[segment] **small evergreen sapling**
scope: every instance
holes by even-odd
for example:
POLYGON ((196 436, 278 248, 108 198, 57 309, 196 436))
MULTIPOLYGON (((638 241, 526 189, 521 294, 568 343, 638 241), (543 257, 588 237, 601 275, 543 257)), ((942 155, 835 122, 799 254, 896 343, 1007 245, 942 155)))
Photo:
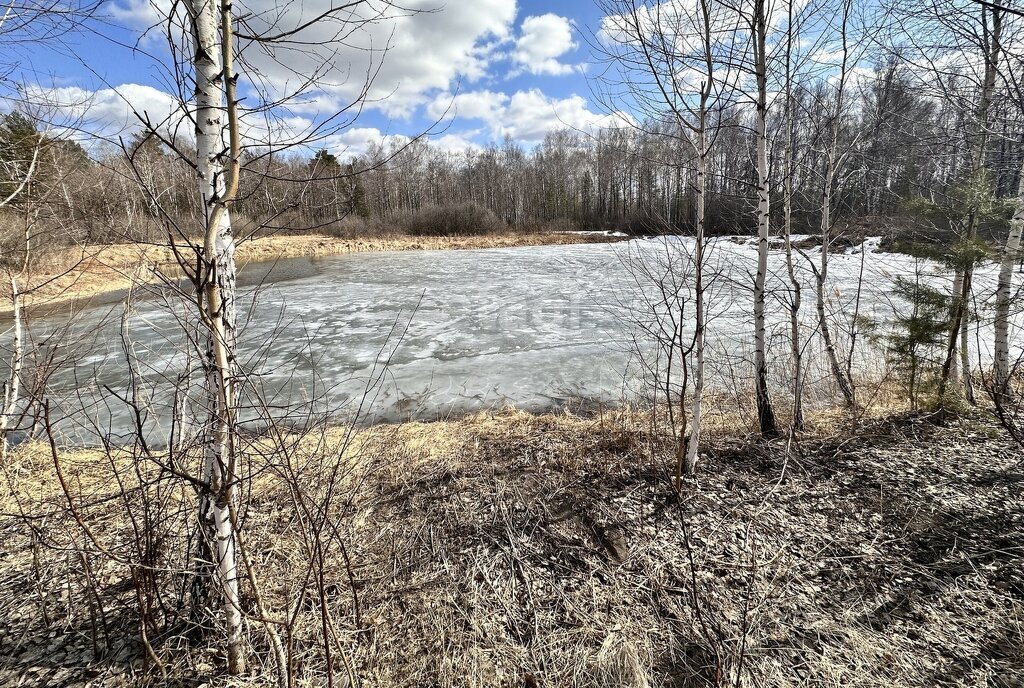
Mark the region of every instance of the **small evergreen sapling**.
POLYGON ((889 363, 903 378, 912 410, 919 408, 922 395, 937 388, 944 352, 945 337, 950 326, 950 296, 942 290, 923 282, 920 265, 912 277, 896 276, 893 295, 905 306, 894 312, 891 331, 882 338, 889 363))

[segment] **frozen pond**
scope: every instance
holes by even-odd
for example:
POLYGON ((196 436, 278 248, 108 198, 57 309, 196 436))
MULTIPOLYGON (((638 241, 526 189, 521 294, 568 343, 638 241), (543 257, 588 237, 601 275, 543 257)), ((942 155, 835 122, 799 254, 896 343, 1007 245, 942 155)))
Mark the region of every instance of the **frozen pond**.
MULTIPOLYGON (((649 343, 636 324, 661 295, 637 269, 641 263, 657 274, 667 259, 682 264, 693 243, 684 239, 653 239, 619 243, 476 250, 373 253, 281 262, 263 279, 265 270, 246 269, 251 281, 259 274, 260 284, 247 286, 239 304, 240 352, 249 408, 242 417, 313 413, 350 416, 358 411, 363 422, 437 417, 507 404, 541 410, 579 399, 615 403, 644 394, 637 351, 650 351, 649 343)), ((180 333, 181 308, 152 295, 134 300, 125 338, 121 336, 122 305, 96 306, 73 316, 57 315, 33 323, 33 333, 58 364, 46 387, 62 413, 60 430, 74 440, 98 432, 130 433, 132 420, 123 401, 131 397, 124 350, 131 348, 140 374, 139 392, 149 430, 157 440, 167 432, 173 388, 195 362, 180 333)), ((710 385, 727 392, 749 384, 751 293, 757 248, 749 238, 715 240, 710 253, 710 385)), ((930 282, 948 288, 948 271, 903 255, 879 252, 870 240, 863 255, 858 247, 832 256, 828 294, 842 347, 849 342, 843 331, 859 303, 859 315, 883 323, 891 319, 894 276, 912 277, 919 268, 930 282)), ((790 373, 786 302, 790 296, 782 251, 772 250, 769 306, 773 386, 784 391, 790 373)), ((814 295, 808 260, 817 260, 817 248, 796 259, 804 286, 804 333, 815 350, 814 295)), ((994 285, 995 266, 986 266, 977 277, 978 295, 985 296, 994 285)), ((880 358, 862 337, 857 365, 870 366, 880 358)), ((991 337, 982 323, 979 340, 984 358, 991 337)), ((809 371, 809 379, 827 377, 820 361, 809 371)))

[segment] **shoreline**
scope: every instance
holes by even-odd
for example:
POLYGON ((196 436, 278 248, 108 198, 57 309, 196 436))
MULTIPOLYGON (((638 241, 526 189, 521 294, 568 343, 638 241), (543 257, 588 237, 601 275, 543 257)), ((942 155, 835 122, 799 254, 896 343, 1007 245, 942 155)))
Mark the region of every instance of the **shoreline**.
MULTIPOLYGON (((23 293, 23 308, 57 310, 108 303, 103 297, 122 293, 134 286, 144 286, 181 278, 182 274, 170 250, 162 246, 136 243, 71 248, 60 251, 50 263, 61 267, 30 275, 26 283, 18 284, 23 293)), ((420 237, 403 235, 345 238, 317 234, 305 235, 281 235, 239 240, 236 257, 239 270, 247 266, 298 258, 317 258, 371 252, 457 250, 602 243, 613 243, 627 238, 599 232, 552 232, 548 233, 506 234, 465 236, 420 237)), ((11 293, 9 283, 0 284, 0 297, 5 303, 0 309, 0 319, 11 319, 14 310, 9 306, 11 293)))

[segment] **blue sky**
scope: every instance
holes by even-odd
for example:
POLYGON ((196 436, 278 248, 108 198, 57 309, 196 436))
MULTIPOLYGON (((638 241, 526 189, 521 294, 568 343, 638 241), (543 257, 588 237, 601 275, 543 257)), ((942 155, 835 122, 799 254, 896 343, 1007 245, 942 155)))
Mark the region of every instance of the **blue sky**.
MULTIPOLYGON (((323 144, 339 154, 356 153, 383 136, 418 134, 443 118, 434 141, 452 151, 500 140, 507 135, 530 147, 548 131, 567 126, 584 129, 608 124, 612 116, 595 103, 588 80, 601 68, 591 64, 590 34, 600 26, 601 15, 593 0, 575 0, 555 3, 532 0, 473 0, 469 2, 413 0, 401 4, 433 11, 385 20, 351 40, 361 47, 391 39, 391 48, 374 83, 371 102, 345 132, 333 132, 323 144)), ((176 108, 166 42, 158 30, 143 36, 143 28, 161 23, 161 8, 171 5, 165 0, 115 0, 104 5, 105 21, 93 23, 94 32, 71 37, 62 51, 50 46, 27 47, 22 55, 21 80, 55 91, 70 113, 86 113, 83 127, 114 138, 138 128, 127 105, 152 117, 168 117, 176 108)), ((319 57, 287 53, 269 57, 253 49, 250 60, 265 77, 263 92, 288 93, 298 78, 326 61, 335 67, 325 76, 329 86, 292 102, 284 127, 301 131, 351 101, 367 65, 364 51, 326 48, 337 26, 316 25, 302 35, 310 41, 323 43, 319 57)), ((330 6, 325 0, 285 3, 274 0, 248 0, 245 7, 252 12, 279 6, 286 7, 282 25, 301 22, 330 6)), ((243 93, 253 96, 252 86, 242 84, 243 93)))

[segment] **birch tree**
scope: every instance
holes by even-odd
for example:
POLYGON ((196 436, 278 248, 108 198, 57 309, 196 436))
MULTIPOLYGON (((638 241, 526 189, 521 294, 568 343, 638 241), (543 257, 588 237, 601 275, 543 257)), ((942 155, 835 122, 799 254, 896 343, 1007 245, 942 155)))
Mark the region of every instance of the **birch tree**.
POLYGON ((240 163, 240 136, 235 95, 232 35, 233 20, 230 0, 192 0, 188 7, 195 50, 195 130, 198 189, 203 202, 205 221, 202 261, 197 287, 200 315, 208 337, 205 367, 210 409, 202 477, 207 487, 201 494, 200 519, 207 539, 204 551, 212 564, 222 601, 223 620, 227 639, 229 673, 238 675, 244 671, 245 661, 241 645, 242 623, 233 518, 238 480, 235 450, 236 313, 235 308, 235 247, 230 208, 237 192, 240 163))
POLYGON ((761 434, 766 437, 778 436, 777 423, 769 394, 767 381, 768 373, 765 315, 766 281, 768 266, 770 203, 768 152, 769 147, 767 123, 768 111, 768 5, 767 0, 754 0, 749 19, 752 48, 753 70, 756 90, 755 111, 756 161, 757 171, 757 207, 758 255, 753 297, 754 337, 754 371, 757 412, 761 434))
MULTIPOLYGON (((23 296, 20 282, 28 271, 32 245, 31 225, 27 218, 29 210, 25 209, 26 219, 24 223, 23 246, 24 254, 20 264, 14 269, 8 268, 8 281, 10 289, 11 323, 12 343, 7 375, 2 386, 3 393, 0 408, 0 462, 6 463, 8 452, 8 436, 13 428, 21 392, 21 376, 25 358, 23 312, 23 296)), ((30 188, 38 167, 41 149, 46 137, 35 133, 26 159, 9 161, 2 165, 10 190, 6 197, 0 199, 0 211, 10 206, 30 188)), ((22 151, 27 147, 21 146, 22 151)))
POLYGON ((1024 170, 1021 170, 1020 183, 1014 203, 1014 211, 1010 223, 1009 233, 1001 253, 995 298, 993 364, 993 389, 998 402, 1003 402, 1010 396, 1011 376, 1009 345, 1010 312, 1012 297, 1012 285, 1014 271, 1021 258, 1022 235, 1024 235, 1024 170))
MULTIPOLYGON (((25 96, 20 80, 22 46, 56 43, 80 27, 99 7, 97 0, 9 0, 0 5, 0 110, 5 110, 8 125, 11 118, 21 118, 33 131, 21 141, 0 140, 6 149, 0 157, 0 213, 12 210, 20 198, 27 198, 37 176, 44 147, 49 143, 45 123, 41 132, 37 130, 37 118, 30 117, 21 111, 25 108, 51 114, 46 108, 50 103, 34 103, 25 96)), ((3 379, 0 403, 0 461, 7 460, 8 436, 12 430, 22 389, 21 378, 25 359, 24 288, 33 246, 31 212, 25 202, 22 212, 24 220, 21 236, 22 259, 15 264, 10 260, 6 272, 10 296, 12 344, 7 373, 3 379)))
POLYGON ((705 237, 708 160, 711 149, 711 139, 708 132, 709 102, 715 90, 715 71, 714 66, 711 15, 707 0, 700 0, 700 16, 701 42, 704 54, 704 69, 702 74, 695 116, 697 121, 692 127, 693 132, 696 166, 695 194, 696 198, 695 217, 695 307, 694 340, 695 358, 694 388, 691 412, 691 432, 685 443, 686 454, 679 471, 680 474, 692 475, 696 470, 702 415, 705 367, 706 312, 704 272, 705 256, 705 237))
MULTIPOLYGON (((291 150, 315 150, 353 124, 383 55, 375 46, 357 54, 369 61, 364 82, 352 81, 353 101, 299 129, 288 127, 289 106, 327 86, 309 75, 274 85, 253 61, 237 61, 247 46, 266 51, 277 45, 302 52, 300 65, 324 60, 315 74, 337 68, 337 46, 361 30, 392 18, 390 2, 330 5, 312 20, 290 7, 276 8, 274 13, 235 17, 231 0, 193 0, 171 7, 166 17, 169 51, 175 62, 169 71, 181 80, 180 107, 161 122, 152 120, 147 113, 135 113, 143 127, 143 140, 177 158, 193 170, 199 206, 193 217, 183 217, 166 188, 152 188, 166 176, 149 174, 137 144, 125 147, 126 164, 146 201, 144 207, 163 224, 165 241, 191 285, 192 294, 173 287, 185 312, 176 315, 189 351, 202 361, 202 390, 193 396, 189 376, 176 381, 175 395, 189 399, 190 413, 199 417, 198 443, 202 454, 198 470, 187 472, 177 467, 174 474, 197 489, 200 539, 195 552, 191 605, 193 619, 201 622, 215 608, 227 651, 227 669, 233 676, 245 672, 243 579, 255 601, 255 619, 265 628, 277 667, 279 686, 287 685, 290 676, 287 653, 276 629, 283 621, 271 619, 262 603, 252 564, 246 558, 241 525, 246 506, 240 496, 248 484, 240 469, 239 425, 243 391, 250 409, 262 397, 239 362, 239 327, 235 251, 238 238, 234 210, 240 195, 244 161, 251 177, 302 184, 309 180, 307 164, 282 169, 299 173, 290 180, 273 161, 291 150), (178 136, 183 112, 193 123, 194 148, 178 136), (238 90, 241 81, 253 106, 241 108, 238 90), (302 33, 312 28, 324 32, 314 40, 302 33)), ((356 176, 355 167, 336 165, 317 176, 331 184, 356 176)), ((282 210, 272 205, 256 222, 257 228, 270 229, 282 210)), ((192 447, 192 439, 178 435, 177 444, 192 447)), ((143 428, 138 427, 138 441, 144 445, 143 428)), ((416 12, 398 8, 401 17, 416 12)))
POLYGON ((976 244, 980 217, 995 191, 987 166, 992 127, 990 120, 993 101, 997 94, 999 66, 1004 57, 1003 51, 1006 11, 1001 3, 931 0, 927 2, 894 2, 889 9, 896 30, 894 44, 889 48, 896 57, 910 66, 909 73, 916 75, 918 92, 932 96, 955 119, 952 134, 956 139, 948 166, 951 185, 948 192, 938 198, 954 198, 954 207, 948 209, 953 238, 948 261, 955 267, 951 292, 950 323, 938 382, 940 403, 951 381, 962 381, 964 395, 969 401, 974 399, 971 376, 972 367, 968 335, 974 265, 981 255, 976 244))
MULTIPOLYGON (((692 165, 694 249, 692 255, 692 339, 684 342, 679 330, 687 314, 680 312, 669 330, 670 345, 681 349, 682 382, 678 404, 681 421, 676 444, 676 484, 679 489, 681 477, 696 472, 700 442, 705 381, 708 279, 706 223, 711 157, 721 128, 720 112, 730 96, 729 64, 722 56, 731 52, 728 38, 722 38, 729 23, 723 6, 714 0, 698 0, 693 12, 683 12, 660 3, 639 3, 634 0, 603 4, 610 21, 604 29, 616 44, 607 54, 623 72, 623 82, 629 84, 630 95, 641 103, 653 120, 670 122, 668 139, 680 138, 690 150, 692 161, 674 160, 673 165, 692 165), (692 374, 692 391, 686 389, 692 374)), ((661 291, 677 291, 684 280, 655 278, 661 291)), ((662 301, 681 304, 678 293, 665 294, 662 301)), ((678 270, 669 260, 668 270, 678 270)), ((671 369, 660 374, 671 375, 671 369)))
MULTIPOLYGON (((1010 361, 1010 317, 1013 298, 1013 277, 1015 269, 1021 260, 1024 246, 1024 161, 1018 172, 1018 183, 1013 203, 1013 211, 1006 240, 1001 248, 994 304, 993 377, 992 392, 998 408, 1007 404, 1012 398, 1012 373, 1015 367, 1010 361)), ((1022 64, 1020 56, 1007 50, 1000 73, 1013 96, 1010 100, 1017 107, 1016 114, 1024 116, 1024 89, 1021 84, 1022 64)), ((989 4, 993 13, 1003 12, 1008 15, 1005 19, 1019 23, 1024 16, 1024 11, 1012 7, 1012 2, 989 4)))

